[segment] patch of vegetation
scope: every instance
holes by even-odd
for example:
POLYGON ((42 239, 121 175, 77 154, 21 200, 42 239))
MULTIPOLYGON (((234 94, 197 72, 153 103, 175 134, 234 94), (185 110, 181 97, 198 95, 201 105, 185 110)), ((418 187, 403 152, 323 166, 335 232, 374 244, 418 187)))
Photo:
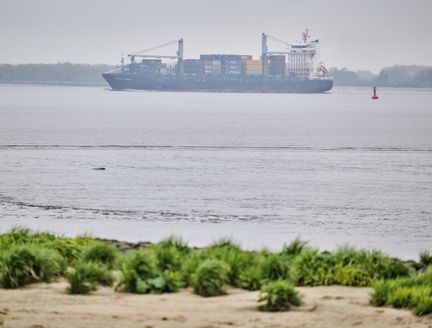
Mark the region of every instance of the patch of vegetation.
POLYGON ((301 240, 297 238, 295 240, 288 244, 284 244, 281 254, 282 254, 289 257, 294 257, 298 255, 304 251, 307 247, 307 242, 301 240))
POLYGON ((302 302, 301 296, 299 294, 291 283, 285 280, 277 280, 268 283, 262 287, 259 302, 265 303, 260 306, 260 310, 273 312, 278 311, 286 311, 292 306, 300 306, 302 302))
POLYGON ((187 256, 186 256, 182 262, 182 265, 180 271, 181 277, 186 287, 192 285, 193 276, 198 267, 202 262, 206 260, 206 259, 201 250, 197 250, 197 251, 192 252, 187 256))
POLYGON ((170 247, 174 248, 184 255, 189 253, 191 250, 188 245, 186 241, 184 241, 181 237, 175 236, 171 236, 161 241, 156 245, 164 247, 170 247))
POLYGON ((84 249, 86 247, 87 241, 71 239, 67 238, 57 238, 57 239, 50 241, 45 242, 41 244, 44 248, 56 250, 65 260, 68 265, 73 263, 78 260, 81 256, 84 249))
POLYGON ((183 286, 179 272, 164 271, 151 278, 148 278, 144 280, 138 278, 136 285, 136 293, 143 294, 156 294, 176 292, 183 286))
POLYGON ((112 269, 117 258, 117 253, 118 253, 117 249, 113 246, 107 243, 103 242, 94 242, 84 249, 82 256, 82 260, 85 262, 95 262, 106 265, 110 269, 112 269))
POLYGON ((432 265, 432 253, 426 250, 424 250, 420 252, 419 256, 420 264, 426 268, 432 265))
POLYGON ((102 285, 108 286, 112 285, 114 280, 112 272, 103 264, 96 262, 78 262, 74 267, 67 271, 66 276, 69 283, 69 286, 67 290, 70 294, 87 294, 96 289, 98 283, 102 285))
POLYGON ((85 247, 93 241, 89 238, 70 238, 60 237, 50 233, 44 232, 32 231, 28 229, 20 227, 17 227, 10 230, 6 233, 0 235, 0 252, 5 251, 14 246, 25 245, 31 244, 43 248, 51 249, 56 251, 63 257, 67 264, 70 264, 79 259, 85 247))
POLYGON ((400 278, 392 280, 381 280, 374 282, 373 287, 374 291, 371 295, 370 302, 377 306, 381 306, 388 305, 397 308, 405 308, 412 309, 415 314, 420 316, 432 313, 432 269, 425 271, 409 278, 400 278))
POLYGON ((48 282, 62 274, 65 268, 63 258, 55 250, 41 248, 37 246, 29 244, 30 245, 18 246, 12 246, 9 250, 2 252, 0 270, 0 285, 4 288, 18 288, 31 283, 40 282, 48 282))
POLYGON ((174 271, 180 271, 184 255, 178 248, 168 243, 158 243, 154 249, 155 254, 156 258, 156 263, 159 270, 163 271, 167 270, 174 271))
POLYGON ((233 240, 233 239, 225 237, 226 238, 222 238, 214 242, 207 247, 209 249, 219 249, 217 248, 232 249, 241 250, 241 249, 240 245, 233 240))
POLYGON ((260 269, 258 265, 254 266, 249 266, 240 276, 240 287, 247 290, 259 290, 262 286, 263 282, 261 269, 260 269))
POLYGON ((251 265, 253 254, 249 252, 242 250, 240 246, 232 241, 231 239, 222 239, 203 249, 201 254, 203 259, 213 259, 225 262, 228 266, 227 279, 227 283, 233 286, 237 287, 241 287, 240 275, 251 265))
POLYGON ((410 270, 402 261, 390 258, 377 251, 356 250, 352 248, 343 247, 333 253, 325 252, 320 252, 314 249, 310 249, 303 251, 293 259, 292 264, 294 275, 294 281, 299 285, 307 285, 311 286, 324 285, 369 286, 371 285, 372 281, 379 279, 391 279, 399 277, 405 277, 410 275, 410 270))
POLYGON ((154 255, 148 251, 140 250, 128 255, 123 262, 121 267, 122 277, 118 287, 119 289, 127 292, 143 294, 153 293, 156 294, 170 292, 175 292, 183 286, 180 273, 178 272, 167 270, 159 271, 157 267, 157 261, 154 255))
POLYGON ((261 279, 266 281, 270 281, 282 279, 288 280, 290 275, 289 270, 289 263, 287 258, 278 254, 270 254, 261 261, 260 265, 261 275, 261 279))
POLYGON ((143 250, 140 250, 126 256, 121 266, 122 277, 118 287, 122 290, 128 292, 134 293, 138 293, 138 284, 142 281, 153 278, 156 274, 156 265, 154 257, 148 252, 143 250))
POLYGON ((228 280, 229 267, 226 263, 219 260, 210 259, 201 263, 198 267, 194 275, 192 285, 194 292, 199 295, 207 297, 221 295, 225 294, 225 285, 228 280))
MULTIPOLYGON (((416 314, 421 315, 431 312, 432 278, 432 268, 416 275, 402 261, 388 257, 377 251, 358 250, 348 247, 343 247, 333 252, 321 252, 308 246, 305 242, 298 239, 283 247, 282 251, 274 252, 264 249, 260 251, 243 250, 239 245, 229 239, 222 239, 205 248, 199 249, 190 248, 183 240, 177 237, 171 237, 143 250, 135 251, 121 255, 111 244, 94 240, 89 237, 70 238, 60 237, 44 232, 35 232, 22 228, 15 228, 0 236, 0 286, 4 288, 17 288, 31 283, 49 281, 56 277, 65 275, 69 282, 68 292, 76 294, 84 294, 96 289, 98 284, 112 285, 114 280, 111 270, 120 267, 121 275, 116 290, 141 294, 175 292, 185 286, 192 286, 195 293, 204 296, 215 296, 224 294, 226 285, 252 290, 261 290, 261 301, 265 303, 262 308, 271 311, 283 310, 300 303, 293 291, 293 285, 315 286, 320 285, 373 286, 375 290, 370 301, 376 305, 388 305, 400 308, 411 308, 416 314)), ((432 263, 431 252, 422 252, 420 256, 421 266, 426 267, 432 263)))

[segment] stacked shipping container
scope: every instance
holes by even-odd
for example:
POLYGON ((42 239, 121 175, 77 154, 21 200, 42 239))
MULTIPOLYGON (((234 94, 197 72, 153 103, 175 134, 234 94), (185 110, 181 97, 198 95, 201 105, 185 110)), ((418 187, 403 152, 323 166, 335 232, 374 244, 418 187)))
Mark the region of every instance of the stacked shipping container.
POLYGON ((130 65, 130 68, 132 72, 136 72, 148 74, 160 74, 161 63, 161 59, 143 59, 141 63, 134 63, 130 65))
MULTIPOLYGON (((202 54, 199 59, 185 59, 183 62, 185 75, 228 76, 253 75, 263 75, 263 66, 261 60, 254 60, 251 55, 206 54, 202 54)), ((295 52, 285 55, 267 55, 268 75, 272 77, 280 77, 287 76, 304 79, 308 78, 312 73, 311 57, 307 54, 299 52, 295 52)), ((148 74, 152 75, 157 74, 167 75, 176 74, 177 70, 176 66, 170 66, 162 63, 160 59, 144 59, 140 62, 135 62, 130 64, 130 68, 131 72, 148 74)))
POLYGON ((242 65, 241 56, 237 55, 225 55, 223 59, 223 71, 225 74, 232 75, 238 75, 242 73, 242 65))
POLYGON ((268 56, 268 74, 271 76, 284 76, 285 74, 285 59, 286 59, 285 55, 271 55, 273 56, 268 56))
MULTIPOLYGON (((225 75, 229 76, 234 75, 262 75, 262 60, 253 60, 251 55, 237 55, 213 54, 207 55, 200 55, 200 59, 186 59, 183 61, 184 67, 184 73, 187 75, 225 75)), ((287 62, 285 55, 276 55, 268 56, 268 74, 271 76, 282 76, 286 75, 305 78, 310 74, 308 64, 304 55, 300 54, 289 54, 287 62)), ((137 63, 130 65, 133 72, 141 72, 149 74, 172 74, 176 73, 165 64, 162 64, 160 59, 143 59, 141 63, 137 63)))
POLYGON ((204 60, 203 62, 202 60, 203 73, 209 75, 217 75, 221 74, 222 70, 221 69, 221 61, 219 60, 204 60))
POLYGON ((202 70, 203 74, 208 75, 220 75, 222 72, 221 55, 200 55, 200 58, 202 70))
POLYGON ((236 55, 220 54, 215 55, 201 55, 200 57, 202 68, 203 74, 208 75, 215 75, 219 74, 230 75, 240 75, 244 72, 244 68, 245 62, 252 59, 252 55, 236 55))
POLYGON ((244 61, 244 63, 245 71, 244 69, 245 74, 252 75, 261 75, 262 73, 262 61, 260 60, 256 60, 248 59, 244 61))
POLYGON ((184 67, 184 73, 188 75, 200 75, 201 73, 202 68, 201 67, 201 60, 199 59, 186 59, 183 61, 184 67))

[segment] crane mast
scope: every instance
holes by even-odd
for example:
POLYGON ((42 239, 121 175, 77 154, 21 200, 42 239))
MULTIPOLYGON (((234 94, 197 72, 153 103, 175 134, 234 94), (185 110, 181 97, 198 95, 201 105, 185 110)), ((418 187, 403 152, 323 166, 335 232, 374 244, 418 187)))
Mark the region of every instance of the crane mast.
POLYGON ((177 59, 177 73, 180 77, 184 75, 184 65, 183 61, 184 51, 184 42, 182 38, 177 40, 172 41, 159 45, 149 48, 131 53, 127 54, 130 59, 131 63, 135 63, 135 58, 149 58, 172 59, 177 59), (147 54, 149 52, 162 48, 163 48, 176 43, 178 44, 178 48, 176 56, 147 54))
POLYGON ((263 78, 267 78, 268 76, 268 62, 267 58, 268 52, 267 39, 267 35, 264 33, 262 33, 262 58, 261 56, 262 64, 262 72, 263 78))
POLYGON ((181 40, 178 40, 178 44, 177 59, 177 73, 179 76, 183 76, 184 74, 184 69, 183 54, 184 50, 183 48, 184 46, 183 39, 179 39, 181 40))

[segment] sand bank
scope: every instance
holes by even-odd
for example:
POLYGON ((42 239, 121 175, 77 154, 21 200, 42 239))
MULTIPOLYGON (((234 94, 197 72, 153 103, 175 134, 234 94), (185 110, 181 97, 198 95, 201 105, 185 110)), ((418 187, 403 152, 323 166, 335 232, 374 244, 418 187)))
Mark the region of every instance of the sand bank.
POLYGON ((65 294, 66 282, 61 281, 49 284, 35 284, 22 289, 14 290, 0 289, 0 326, 11 328, 45 328, 80 327, 85 328, 108 327, 127 328, 190 327, 203 328, 230 327, 338 327, 432 327, 432 316, 417 318, 408 311, 386 308, 376 308, 368 304, 369 288, 355 288, 335 286, 327 287, 297 288, 304 296, 304 305, 284 313, 265 313, 257 310, 257 302, 258 292, 252 292, 236 289, 230 289, 228 295, 214 298, 203 298, 193 294, 187 290, 174 294, 154 295, 136 295, 114 292, 112 288, 101 288, 93 294, 85 296, 79 295, 73 296, 65 294))

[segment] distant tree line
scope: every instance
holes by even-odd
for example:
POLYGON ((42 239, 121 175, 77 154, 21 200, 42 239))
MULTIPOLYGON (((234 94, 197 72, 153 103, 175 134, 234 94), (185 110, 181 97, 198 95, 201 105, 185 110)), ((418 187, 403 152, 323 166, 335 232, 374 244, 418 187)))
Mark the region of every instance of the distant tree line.
MULTIPOLYGON (((84 64, 62 63, 55 64, 21 64, 17 65, 5 64, 0 64, 0 83, 30 83, 53 84, 82 85, 107 85, 101 76, 101 73, 114 69, 114 66, 100 64, 96 65, 84 64)), ((391 87, 432 87, 432 67, 411 65, 384 67, 378 75, 368 71, 352 71, 345 68, 340 69, 336 68, 331 68, 330 73, 334 78, 335 85, 340 86, 369 86, 373 85, 391 87)))
POLYGON ((82 85, 104 85, 105 82, 101 75, 101 73, 114 69, 114 66, 100 64, 96 65, 84 64, 59 63, 55 64, 20 64, 16 65, 6 64, 0 64, 0 83, 30 83, 53 84, 82 85))
POLYGON ((333 68, 330 71, 332 77, 333 75, 335 85, 344 86, 368 86, 373 85, 387 87, 417 87, 424 88, 422 87, 432 88, 432 67, 428 66, 406 65, 396 65, 398 66, 386 67, 384 68, 376 75, 368 71, 351 71, 346 68, 341 69, 333 68))

